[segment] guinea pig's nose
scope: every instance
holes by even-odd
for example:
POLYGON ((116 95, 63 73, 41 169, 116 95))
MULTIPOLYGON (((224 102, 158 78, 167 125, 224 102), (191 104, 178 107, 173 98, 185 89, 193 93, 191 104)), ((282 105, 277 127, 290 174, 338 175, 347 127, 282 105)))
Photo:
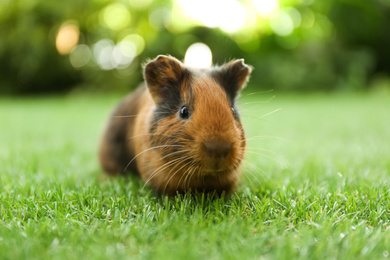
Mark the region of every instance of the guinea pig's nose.
POLYGON ((209 142, 204 142, 204 148, 206 152, 210 157, 219 158, 226 158, 230 151, 232 146, 231 143, 226 142, 208 141, 209 142))

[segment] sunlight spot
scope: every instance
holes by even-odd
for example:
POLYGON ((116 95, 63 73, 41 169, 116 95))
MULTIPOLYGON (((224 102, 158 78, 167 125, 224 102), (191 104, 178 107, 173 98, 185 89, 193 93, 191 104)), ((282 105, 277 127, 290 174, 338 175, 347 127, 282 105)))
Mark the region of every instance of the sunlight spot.
POLYGON ((244 25, 245 28, 250 28, 256 25, 257 19, 256 11, 251 8, 246 8, 245 13, 246 11, 246 15, 244 25))
POLYGON ((271 17, 275 15, 279 9, 279 4, 277 0, 253 0, 253 4, 257 12, 260 16, 267 17, 271 17))
POLYGON ((56 39, 56 48, 59 54, 64 55, 69 54, 76 45, 78 44, 79 38, 80 33, 78 25, 74 22, 70 22, 68 21, 61 26, 57 34, 56 39))
POLYGON ((221 16, 217 18, 221 20, 219 25, 221 29, 227 32, 234 32, 240 29, 244 24, 246 17, 246 13, 244 7, 238 2, 234 0, 227 1, 225 0, 223 4, 223 12, 220 12, 221 16))
POLYGON ((245 21, 246 15, 245 9, 240 3, 235 0, 200 0, 196 1, 180 0, 176 0, 183 9, 183 13, 192 19, 200 22, 205 26, 210 28, 214 28, 219 27, 223 30, 227 32, 234 32, 240 29, 243 25, 245 21))
POLYGON ((214 28, 218 26, 219 22, 215 15, 214 16, 214 11, 217 7, 218 9, 217 2, 218 1, 212 0, 208 1, 206 0, 190 1, 186 0, 177 0, 183 9, 184 14, 191 18, 191 19, 199 21, 205 25, 206 26, 212 28, 214 28))
POLYGON ((187 50, 185 56, 184 63, 189 66, 191 67, 200 68, 207 68, 211 67, 212 63, 212 53, 210 49, 206 44, 202 43, 193 43, 187 50))

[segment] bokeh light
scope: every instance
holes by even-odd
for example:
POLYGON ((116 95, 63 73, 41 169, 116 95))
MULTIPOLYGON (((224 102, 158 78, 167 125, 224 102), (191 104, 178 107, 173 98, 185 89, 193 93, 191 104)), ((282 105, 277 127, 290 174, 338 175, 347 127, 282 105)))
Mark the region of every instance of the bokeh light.
POLYGON ((80 32, 77 23, 76 23, 72 21, 68 21, 61 26, 56 36, 56 48, 59 54, 64 55, 65 55, 69 54, 78 43, 79 39, 80 32))
POLYGON ((253 4, 258 14, 262 16, 263 17, 270 17, 276 15, 279 9, 279 4, 277 0, 252 0, 253 4))
POLYGON ((301 27, 306 28, 310 28, 314 25, 315 21, 315 15, 313 11, 311 9, 307 8, 300 12, 301 16, 301 27))
POLYGON ((219 64, 233 58, 243 57, 260 72, 252 74, 252 81, 264 86, 271 86, 277 89, 337 89, 340 85, 356 75, 361 79, 360 87, 371 81, 371 76, 390 69, 389 34, 383 33, 390 24, 386 19, 390 7, 379 1, 357 0, 353 1, 275 0, 149 0, 93 1, 89 3, 61 1, 54 4, 49 1, 23 0, 24 4, 12 5, 13 1, 5 1, 0 12, 2 39, 0 46, 0 59, 13 61, 3 64, 1 76, 10 83, 0 85, 10 92, 14 92, 15 85, 23 91, 56 91, 51 88, 59 82, 66 90, 89 84, 106 86, 108 82, 119 79, 117 84, 132 85, 142 79, 142 63, 159 54, 169 54, 181 59, 186 55, 186 62, 195 67, 208 67, 213 61, 219 64), (201 42, 205 44, 188 47, 201 42), (108 71, 99 74, 102 69, 108 71))
POLYGON ((76 46, 72 51, 69 56, 70 62, 73 67, 77 69, 80 69, 86 66, 89 62, 92 56, 90 48, 86 45, 85 44, 81 44, 81 45, 76 46))
POLYGON ((95 60, 99 67, 103 70, 111 70, 115 68, 115 67, 112 61, 112 54, 115 46, 112 40, 107 39, 103 39, 96 43, 93 47, 93 53, 95 60))
POLYGON ((99 41, 94 45, 93 50, 93 55, 95 60, 97 64, 102 70, 123 69, 127 68, 132 62, 137 53, 136 45, 132 42, 127 40, 123 40, 116 45, 115 45, 113 41, 109 39, 104 39, 99 41))
POLYGON ((199 22, 205 26, 210 28, 214 28, 219 27, 223 30, 227 32, 234 32, 240 29, 243 25, 245 21, 246 15, 244 7, 240 3, 235 0, 203 0, 193 1, 181 0, 177 0, 183 11, 185 15, 194 20, 199 22))
POLYGON ((127 68, 132 62, 137 52, 136 47, 134 43, 130 41, 124 40, 119 43, 114 47, 113 54, 113 64, 115 68, 122 69, 127 68))
POLYGON ((149 24, 153 29, 158 30, 169 27, 171 20, 171 11, 169 8, 161 7, 162 8, 158 8, 152 11, 149 16, 149 24))
POLYGON ((288 13, 293 22, 294 28, 296 28, 300 27, 302 18, 300 13, 296 8, 290 7, 287 7, 283 8, 283 10, 288 13))
POLYGON ((136 49, 136 56, 140 55, 143 51, 145 47, 145 40, 140 35, 136 34, 130 34, 123 38, 123 41, 128 41, 134 44, 134 45, 136 49))
POLYGON ((270 21, 270 25, 272 29, 277 35, 282 36, 286 36, 292 33, 292 32, 294 28, 294 24, 293 20, 289 14, 289 13, 284 10, 280 10, 277 16, 270 21))
POLYGON ((238 2, 234 0, 224 0, 223 2, 223 6, 221 14, 217 19, 220 19, 220 22, 219 27, 223 30, 227 32, 234 32, 239 30, 244 24, 246 16, 245 10, 242 5, 238 2))
POLYGON ((112 30, 117 31, 119 31, 123 29, 128 27, 130 25, 131 17, 129 10, 122 4, 118 3, 114 3, 109 5, 101 11, 100 16, 100 20, 101 24, 107 27, 112 30))
POLYGON ((184 63, 189 66, 191 67, 198 68, 207 68, 211 67, 212 63, 212 53, 210 49, 206 44, 202 43, 193 43, 187 50, 185 56, 184 63))

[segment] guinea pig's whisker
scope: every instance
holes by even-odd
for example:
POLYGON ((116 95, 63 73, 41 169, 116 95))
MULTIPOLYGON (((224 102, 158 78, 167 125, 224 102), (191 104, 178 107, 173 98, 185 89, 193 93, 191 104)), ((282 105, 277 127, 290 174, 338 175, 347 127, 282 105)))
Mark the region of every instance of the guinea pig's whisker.
POLYGON ((273 97, 268 98, 268 99, 263 101, 249 102, 243 103, 242 105, 257 104, 264 104, 268 103, 273 100, 276 96, 276 95, 271 96, 273 97))
POLYGON ((161 157, 160 159, 163 160, 167 158, 176 154, 178 154, 188 152, 193 150, 191 149, 184 149, 186 150, 181 150, 170 153, 168 153, 168 154, 161 157))
POLYGON ((146 152, 151 150, 159 148, 172 147, 182 147, 182 145, 160 145, 158 146, 151 147, 147 149, 146 149, 139 153, 131 159, 129 163, 128 163, 123 171, 124 172, 126 171, 129 166, 137 157, 146 152))
POLYGON ((279 157, 280 157, 282 156, 278 153, 268 149, 255 147, 248 147, 247 150, 256 150, 258 151, 269 152, 269 153, 279 157))
MULTIPOLYGON (((188 156, 181 156, 183 157, 176 158, 165 163, 154 171, 149 177, 146 181, 145 185, 144 186, 155 176, 160 172, 157 171, 162 170, 160 171, 164 170, 173 164, 181 160, 186 159, 190 159, 190 157, 188 156)), ((177 154, 184 153, 192 150, 188 149, 186 150, 182 150, 167 154, 159 159, 163 160, 175 154, 177 154)))
POLYGON ((132 118, 142 116, 144 116, 148 113, 144 113, 140 114, 126 115, 113 115, 112 118, 120 119, 121 118, 132 118))
POLYGON ((179 189, 180 184, 182 179, 183 179, 183 177, 187 176, 190 171, 192 171, 193 167, 193 165, 196 163, 192 162, 192 164, 188 166, 188 170, 183 173, 178 182, 177 185, 176 189, 179 189))
POLYGON ((193 171, 189 172, 189 175, 188 173, 184 180, 184 187, 188 187, 189 188, 190 186, 192 177, 198 173, 201 172, 201 168, 203 167, 195 167, 196 163, 197 162, 194 162, 193 171), (188 177, 188 181, 187 183, 187 179, 188 177))
POLYGON ((144 188, 157 174, 158 176, 158 173, 163 171, 167 168, 175 163, 175 161, 170 161, 166 163, 165 163, 153 171, 145 182, 145 183, 143 187, 144 188))
POLYGON ((270 159, 277 163, 277 164, 281 165, 284 163, 274 157, 271 156, 263 153, 253 151, 249 150, 247 150, 247 153, 257 155, 261 157, 270 159))
POLYGON ((232 163, 232 166, 229 167, 229 170, 234 171, 238 169, 240 165, 240 160, 237 160, 232 163))
POLYGON ((257 118, 257 120, 268 116, 273 114, 281 110, 282 110, 282 108, 278 108, 261 116, 257 118))
POLYGON ((112 116, 112 118, 131 118, 141 116, 139 115, 119 115, 115 116, 112 116))
MULTIPOLYGON (((181 181, 183 178, 183 177, 187 175, 187 172, 186 172, 183 174, 182 175, 179 179, 176 186, 176 190, 179 190, 180 185, 181 181)), ((188 169, 189 167, 188 171, 191 169, 189 165, 188 169)))
MULTIPOLYGON (((202 165, 201 167, 198 166, 197 168, 197 162, 194 162, 193 167, 192 165, 193 170, 190 173, 188 180, 188 184, 185 186, 189 187, 191 182, 191 180, 195 175, 199 175, 203 169, 202 165)), ((203 180, 205 179, 202 176, 203 180)), ((186 179, 185 182, 186 184, 186 179)))
POLYGON ((185 167, 192 163, 191 161, 185 163, 171 175, 166 184, 164 188, 164 192, 162 193, 165 193, 168 186, 168 185, 174 176, 178 173, 185 167))
MULTIPOLYGON (((255 117, 251 116, 245 115, 245 113, 241 114, 245 116, 245 118, 249 118, 250 116, 250 120, 246 121, 245 120, 245 124, 251 124, 261 119, 271 115, 281 110, 282 110, 282 108, 278 108, 272 111, 267 113, 260 116, 255 117)), ((246 110, 242 111, 245 112, 245 111, 246 110)))
MULTIPOLYGON (((266 180, 264 181, 267 183, 271 183, 272 185, 276 185, 275 184, 274 180, 270 178, 269 174, 268 174, 262 169, 255 164, 251 162, 248 161, 244 164, 248 164, 250 165, 243 168, 245 168, 245 172, 250 174, 253 178, 254 180, 259 181, 260 181, 259 177, 261 177, 266 180), (252 170, 247 169, 248 167, 252 167, 253 168, 257 171, 256 173, 252 170)), ((253 180, 252 180, 247 176, 245 176, 251 183, 253 186, 253 180)))
POLYGON ((128 138, 128 140, 131 140, 138 137, 145 136, 151 136, 155 134, 146 133, 148 134, 144 134, 134 135, 128 138))
POLYGON ((145 136, 159 136, 166 137, 170 137, 170 135, 166 135, 159 133, 148 133, 144 134, 134 135, 128 138, 128 140, 130 140, 138 137, 145 136))
POLYGON ((180 178, 177 185, 177 189, 178 189, 183 178, 184 178, 184 185, 185 183, 186 178, 190 175, 189 174, 195 169, 194 165, 195 167, 196 162, 193 161, 191 165, 189 165, 188 170, 185 172, 184 173, 180 178))
POLYGON ((254 154, 258 154, 258 155, 273 159, 273 160, 279 164, 284 164, 281 162, 285 161, 284 157, 280 154, 276 152, 266 149, 261 148, 249 147, 248 146, 247 151, 250 153, 254 154), (272 155, 265 154, 267 153, 261 153, 263 152, 267 152, 272 155), (270 157, 272 156, 274 156, 275 157, 270 157), (268 155, 269 157, 267 157, 268 155))
MULTIPOLYGON (((149 113, 147 112, 148 113, 143 113, 131 115, 113 115, 112 118, 130 118, 142 116, 145 116, 149 113)), ((168 114, 168 112, 156 112, 153 114, 168 114)))
POLYGON ((249 173, 251 176, 256 178, 256 180, 258 176, 250 169, 248 169, 249 167, 250 165, 250 167, 255 168, 255 170, 259 171, 265 174, 265 172, 259 167, 253 163, 249 161, 246 161, 245 164, 245 166, 243 167, 245 171, 245 173, 249 173), (247 166, 248 164, 249 166, 247 166))
POLYGON ((179 164, 180 166, 180 161, 186 160, 191 158, 188 156, 181 156, 181 157, 171 160, 166 163, 164 163, 165 167, 161 168, 160 166, 160 171, 156 171, 153 173, 151 175, 148 179, 147 182, 148 182, 153 178, 159 174, 161 172, 172 166, 173 166, 166 175, 169 176, 172 170, 174 170, 179 164))
MULTIPOLYGON (((165 109, 170 110, 173 108, 165 105, 159 105, 159 107, 165 109)), ((166 112, 164 113, 168 113, 170 112, 166 112)))
POLYGON ((252 114, 241 113, 241 111, 239 114, 244 117, 241 118, 245 118, 243 120, 244 124, 248 124, 247 123, 248 120, 250 124, 251 123, 259 118, 256 116, 252 116, 252 114))
POLYGON ((252 170, 246 170, 246 173, 244 177, 249 183, 250 185, 255 186, 254 180, 255 181, 259 181, 259 176, 255 174, 252 170))
MULTIPOLYGON (((272 180, 266 172, 254 163, 249 161, 248 161, 244 164, 249 164, 249 165, 245 167, 251 167, 253 168, 260 173, 260 177, 261 176, 269 181, 273 182, 272 181, 272 180)), ((257 180, 259 178, 257 178, 259 174, 253 174, 254 178, 255 176, 257 180)), ((246 170, 248 170, 247 168, 246 170)))
POLYGON ((247 141, 249 141, 255 139, 267 139, 265 140, 274 139, 280 141, 288 142, 288 140, 286 139, 275 136, 261 135, 257 136, 252 136, 248 138, 244 139, 247 141))
POLYGON ((260 91, 256 92, 246 93, 243 95, 242 95, 243 97, 248 96, 254 95, 257 94, 264 94, 274 92, 274 89, 269 89, 271 90, 260 91))
POLYGON ((145 184, 143 188, 159 173, 163 171, 167 168, 173 165, 178 161, 182 160, 182 157, 172 160, 165 163, 159 167, 154 171, 153 171, 145 182, 145 184))

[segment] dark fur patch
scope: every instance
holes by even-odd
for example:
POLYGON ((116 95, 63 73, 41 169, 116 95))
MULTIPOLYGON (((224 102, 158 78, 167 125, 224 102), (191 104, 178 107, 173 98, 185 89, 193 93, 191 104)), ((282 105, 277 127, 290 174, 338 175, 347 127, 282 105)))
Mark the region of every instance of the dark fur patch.
POLYGON ((162 119, 176 114, 179 110, 182 104, 191 100, 183 100, 189 98, 184 98, 181 92, 183 88, 187 89, 192 97, 192 92, 190 84, 190 73, 184 73, 182 79, 177 83, 173 85, 169 86, 162 86, 160 89, 159 94, 161 98, 158 103, 154 112, 154 116, 153 120, 151 132, 153 133, 155 132, 155 128, 153 125, 162 119))
POLYGON ((158 105, 161 103, 161 99, 165 101, 171 99, 176 96, 180 96, 180 89, 183 78, 184 73, 186 69, 183 67, 181 62, 174 58, 169 56, 164 56, 160 55, 154 60, 150 62, 145 66, 144 73, 144 77, 148 88, 150 93, 155 101, 158 105))
POLYGON ((157 109, 155 114, 161 113, 162 117, 162 118, 175 114, 179 108, 181 103, 181 100, 180 85, 176 85, 174 86, 165 86, 161 87, 160 92, 161 99, 159 103, 157 105, 157 109))
POLYGON ((252 69, 247 65, 244 64, 243 60, 236 60, 228 63, 220 67, 215 67, 210 71, 210 75, 216 82, 220 84, 225 91, 233 107, 235 98, 240 90, 244 87, 247 80, 248 79, 252 69))
MULTIPOLYGON (((155 110, 153 119, 150 130, 153 135, 151 135, 151 142, 153 146, 157 146, 169 144, 170 145, 184 145, 178 140, 183 140, 182 136, 184 124, 185 122, 179 119, 178 114, 181 106, 185 104, 190 106, 193 110, 193 96, 191 86, 191 80, 192 74, 187 68, 182 71, 181 77, 179 81, 169 86, 162 86, 159 91, 160 98, 155 110), (167 130, 160 131, 159 124, 165 124, 162 128, 167 130), (169 130, 169 135, 165 133, 169 130), (168 125, 165 125, 168 121, 168 125)), ((173 153, 179 150, 176 146, 168 147, 161 150, 162 154, 166 154, 173 153)))

